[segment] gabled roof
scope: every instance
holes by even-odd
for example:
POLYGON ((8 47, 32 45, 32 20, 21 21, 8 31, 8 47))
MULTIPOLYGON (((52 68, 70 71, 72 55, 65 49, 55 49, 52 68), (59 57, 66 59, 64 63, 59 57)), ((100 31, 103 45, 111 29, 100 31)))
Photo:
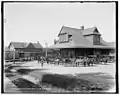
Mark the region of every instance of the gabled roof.
POLYGON ((65 26, 62 26, 62 27, 58 35, 58 36, 63 33, 73 34, 73 33, 82 31, 82 29, 73 28, 65 26))
POLYGON ((73 38, 73 43, 76 44, 84 44, 87 45, 85 44, 89 45, 93 44, 82 35, 82 32, 77 32, 73 34, 71 35, 73 35, 72 40, 73 38))
POLYGON ((78 29, 69 27, 63 26, 60 31, 58 35, 59 36, 61 34, 67 33, 68 35, 72 35, 72 41, 71 41, 67 43, 62 43, 58 44, 60 43, 50 46, 50 48, 54 47, 52 48, 79 48, 77 47, 86 48, 115 48, 112 46, 110 46, 106 43, 108 42, 106 42, 100 37, 101 38, 100 41, 100 45, 95 45, 90 41, 87 39, 86 39, 85 35, 89 35, 94 34, 101 35, 98 31, 96 27, 89 28, 85 29, 78 29))
POLYGON ((14 47, 15 48, 25 48, 27 44, 28 43, 20 42, 11 42, 9 46, 12 44, 14 47))
POLYGON ((31 47, 32 44, 32 47, 37 48, 43 48, 40 43, 30 43, 18 42, 11 42, 9 46, 12 44, 14 47, 15 48, 24 48, 31 47))
POLYGON ((31 43, 27 43, 29 44, 25 47, 28 48, 35 48, 33 44, 31 43))
POLYGON ((84 38, 83 34, 82 36, 83 30, 82 29, 78 29, 69 27, 63 26, 59 34, 60 36, 61 33, 65 33, 70 34, 72 35, 72 39, 74 40, 72 40, 74 44, 91 44, 91 42, 84 38))
POLYGON ((4 51, 9 51, 9 48, 6 46, 4 51))
POLYGON ((32 43, 35 48, 43 48, 41 44, 39 43, 32 43))
POLYGON ((63 33, 67 33, 72 34, 76 32, 82 32, 82 35, 86 35, 95 34, 101 35, 98 31, 96 27, 95 27, 84 29, 71 28, 71 27, 62 26, 62 27, 58 35, 62 34, 63 33))
POLYGON ((82 33, 83 35, 87 35, 94 34, 101 35, 98 31, 96 27, 91 27, 93 28, 88 28, 83 30, 82 33))

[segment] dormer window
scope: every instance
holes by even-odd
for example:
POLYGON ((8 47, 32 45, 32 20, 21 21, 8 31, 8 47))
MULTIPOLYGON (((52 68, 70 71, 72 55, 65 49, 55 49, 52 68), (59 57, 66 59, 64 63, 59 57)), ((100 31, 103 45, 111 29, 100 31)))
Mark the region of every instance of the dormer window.
POLYGON ((99 45, 100 43, 100 35, 94 35, 93 40, 93 44, 95 45, 99 45))
POLYGON ((67 42, 68 41, 68 37, 67 33, 63 33, 59 35, 59 42, 62 43, 67 42))
POLYGON ((72 35, 68 35, 68 41, 72 41, 72 35))

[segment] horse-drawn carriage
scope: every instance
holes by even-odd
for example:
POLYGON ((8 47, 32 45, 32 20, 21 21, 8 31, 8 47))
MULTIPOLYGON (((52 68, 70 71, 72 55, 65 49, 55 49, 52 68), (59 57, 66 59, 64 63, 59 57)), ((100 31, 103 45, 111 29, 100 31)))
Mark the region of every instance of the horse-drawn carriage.
POLYGON ((115 62, 115 56, 109 55, 101 55, 100 58, 100 62, 105 64, 106 63, 111 63, 115 62))
POLYGON ((79 65, 88 66, 92 66, 97 63, 96 56, 94 55, 90 55, 86 56, 81 56, 76 58, 75 62, 76 66, 81 66, 79 65))
POLYGON ((67 66, 71 66, 76 67, 81 66, 81 65, 86 67, 87 66, 92 66, 96 64, 101 64, 103 61, 103 63, 107 63, 108 61, 108 57, 103 56, 101 57, 102 56, 93 55, 90 55, 86 56, 79 56, 72 58, 65 57, 67 58, 63 58, 60 56, 55 57, 57 56, 51 56, 43 57, 42 59, 42 63, 46 63, 45 62, 48 64, 61 65, 67 66))

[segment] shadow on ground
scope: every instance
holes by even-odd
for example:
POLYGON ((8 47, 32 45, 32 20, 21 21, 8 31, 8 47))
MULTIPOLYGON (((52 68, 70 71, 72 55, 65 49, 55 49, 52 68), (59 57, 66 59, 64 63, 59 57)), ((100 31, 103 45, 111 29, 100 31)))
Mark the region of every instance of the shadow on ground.
POLYGON ((27 74, 34 71, 39 71, 46 70, 48 69, 20 69, 16 71, 20 74, 27 74))
POLYGON ((70 93, 76 92, 83 93, 103 93, 104 91, 108 91, 115 83, 115 78, 107 74, 103 73, 95 73, 81 74, 77 74, 74 76, 70 74, 70 75, 51 74, 47 74, 43 72, 39 72, 39 71, 48 70, 46 69, 33 69, 25 68, 25 67, 15 70, 17 71, 13 73, 11 70, 17 68, 22 67, 17 65, 15 66, 10 66, 5 69, 5 74, 6 72, 7 77, 9 77, 12 81, 23 93, 27 92, 28 93, 47 92, 51 93, 54 92, 58 92, 63 93, 67 91, 70 93), (40 75, 41 79, 38 84, 35 84, 25 79, 19 77, 19 78, 12 80, 12 76, 13 77, 18 74, 22 76, 23 75, 30 75, 30 71, 34 76, 37 72, 38 74, 37 73, 38 78, 40 75), (41 74, 44 73, 43 75, 41 74), (36 72, 33 72, 34 71, 36 72))
POLYGON ((42 88, 40 85, 37 85, 27 80, 22 78, 19 78, 13 81, 12 82, 19 88, 22 93, 36 93, 42 91, 46 91, 43 89, 42 88))
POLYGON ((89 74, 78 74, 75 76, 62 75, 54 74, 48 74, 44 75, 42 79, 42 83, 52 84, 50 85, 60 88, 62 88, 66 90, 72 92, 70 91, 75 92, 79 91, 82 92, 92 92, 90 93, 97 92, 101 92, 108 91, 111 87, 112 85, 113 87, 114 82, 109 79, 113 79, 113 77, 105 75, 105 76, 100 73, 93 73, 89 74))

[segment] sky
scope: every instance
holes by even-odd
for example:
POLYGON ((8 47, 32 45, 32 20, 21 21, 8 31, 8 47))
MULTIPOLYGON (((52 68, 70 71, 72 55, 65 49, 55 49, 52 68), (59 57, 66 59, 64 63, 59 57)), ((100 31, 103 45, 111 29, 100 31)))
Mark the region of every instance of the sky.
POLYGON ((82 25, 86 28, 97 27, 102 36, 103 39, 108 42, 115 42, 116 37, 115 36, 116 29, 115 28, 115 3, 5 3, 4 6, 4 20, 5 18, 4 27, 4 42, 5 46, 8 46, 10 42, 35 42, 39 41, 40 44, 44 47, 46 41, 48 44, 48 46, 52 45, 54 41, 54 39, 58 34, 60 32, 62 25, 75 28, 80 28, 81 24, 82 25))

